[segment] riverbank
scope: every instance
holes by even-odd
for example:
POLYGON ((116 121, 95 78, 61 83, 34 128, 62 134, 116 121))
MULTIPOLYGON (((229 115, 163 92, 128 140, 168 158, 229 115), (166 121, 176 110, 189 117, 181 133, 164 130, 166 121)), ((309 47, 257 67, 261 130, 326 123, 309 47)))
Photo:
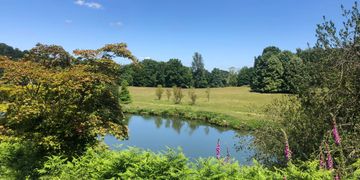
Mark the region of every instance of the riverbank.
POLYGON ((168 100, 165 91, 161 100, 157 100, 155 94, 155 88, 143 87, 128 87, 133 101, 131 104, 124 105, 123 109, 125 113, 146 115, 165 116, 184 118, 192 120, 203 120, 209 123, 222 126, 230 127, 236 129, 255 129, 265 125, 267 125, 268 120, 264 112, 264 108, 275 99, 284 96, 281 94, 263 94, 251 92, 249 87, 237 87, 215 88, 211 88, 210 97, 210 101, 208 101, 205 91, 207 89, 196 89, 197 100, 195 105, 190 105, 190 99, 187 94, 188 90, 186 89, 183 90, 184 97, 181 104, 174 104, 172 97, 168 100))

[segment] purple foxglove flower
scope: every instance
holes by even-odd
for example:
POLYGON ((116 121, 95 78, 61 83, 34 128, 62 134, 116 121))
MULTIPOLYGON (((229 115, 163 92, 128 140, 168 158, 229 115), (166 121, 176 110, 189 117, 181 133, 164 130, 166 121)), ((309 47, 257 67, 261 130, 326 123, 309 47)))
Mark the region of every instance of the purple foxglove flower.
POLYGON ((326 164, 328 170, 329 168, 329 170, 333 168, 333 162, 331 154, 327 143, 324 145, 326 145, 327 157, 327 161, 326 164))
POLYGON ((217 159, 220 159, 220 140, 219 138, 216 146, 216 155, 217 159))
POLYGON ((333 162, 330 152, 328 152, 327 159, 327 167, 329 170, 333 168, 333 162))
POLYGON ((291 150, 290 150, 288 142, 286 141, 285 145, 285 149, 284 152, 286 160, 289 161, 291 158, 291 150))
POLYGON ((337 128, 335 120, 333 122, 333 127, 332 132, 334 139, 336 145, 340 145, 340 141, 341 141, 337 128))
POLYGON ((287 136, 286 132, 282 129, 280 130, 283 132, 285 140, 285 147, 284 151, 285 159, 288 161, 292 160, 291 159, 291 155, 292 153, 289 147, 288 139, 287 136))

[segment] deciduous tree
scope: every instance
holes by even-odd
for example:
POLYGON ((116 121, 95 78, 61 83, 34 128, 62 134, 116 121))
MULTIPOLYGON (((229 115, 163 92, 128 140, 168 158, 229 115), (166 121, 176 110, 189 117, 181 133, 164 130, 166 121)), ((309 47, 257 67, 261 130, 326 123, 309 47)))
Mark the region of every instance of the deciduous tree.
POLYGON ((164 90, 161 85, 158 85, 156 89, 156 92, 155 93, 158 100, 161 100, 163 92, 164 92, 164 90))
POLYGON ((191 69, 192 71, 192 75, 194 79, 194 86, 197 88, 202 88, 207 87, 208 83, 208 81, 206 75, 206 71, 204 65, 203 59, 201 54, 197 52, 196 51, 193 57, 193 60, 191 69))
POLYGON ((87 145, 92 145, 97 142, 96 137, 110 133, 122 138, 127 136, 127 129, 122 120, 122 113, 118 99, 117 87, 113 78, 100 73, 95 73, 87 71, 87 67, 83 65, 76 65, 69 69, 61 71, 54 71, 45 67, 40 64, 29 61, 14 62, 3 58, 0 61, 0 68, 4 68, 4 74, 0 81, 1 86, 6 85, 14 89, 11 98, 7 99, 9 103, 5 118, 0 121, 0 126, 4 128, 7 135, 15 136, 21 139, 29 139, 44 151, 45 155, 55 153, 67 155, 71 155, 82 152, 87 145))

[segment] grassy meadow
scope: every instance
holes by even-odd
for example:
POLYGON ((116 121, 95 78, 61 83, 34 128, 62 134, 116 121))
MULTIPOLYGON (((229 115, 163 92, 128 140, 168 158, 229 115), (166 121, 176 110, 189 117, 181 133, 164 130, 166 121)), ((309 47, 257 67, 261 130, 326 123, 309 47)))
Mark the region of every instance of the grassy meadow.
POLYGON ((224 121, 238 121, 236 123, 242 123, 251 126, 255 126, 261 122, 266 121, 266 117, 264 113, 264 108, 275 99, 284 95, 280 94, 263 94, 251 92, 249 87, 235 87, 215 88, 211 88, 210 93, 210 101, 208 101, 206 94, 206 89, 196 89, 197 98, 195 106, 190 104, 191 101, 188 95, 188 89, 183 89, 183 94, 184 96, 180 104, 174 104, 173 98, 173 94, 168 101, 166 94, 166 88, 164 88, 164 92, 161 100, 157 100, 155 93, 156 88, 146 87, 128 87, 132 98, 132 103, 125 106, 124 110, 129 109, 143 109, 155 111, 164 111, 176 109, 177 111, 181 111, 185 113, 190 112, 210 112, 224 115, 229 118, 224 121))

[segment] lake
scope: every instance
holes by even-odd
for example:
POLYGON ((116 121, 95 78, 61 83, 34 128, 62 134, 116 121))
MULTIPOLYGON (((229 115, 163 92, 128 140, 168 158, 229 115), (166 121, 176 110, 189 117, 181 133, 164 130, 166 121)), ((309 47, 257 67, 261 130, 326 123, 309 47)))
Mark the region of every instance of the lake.
POLYGON ((144 149, 149 149, 156 152, 166 150, 167 147, 176 148, 181 147, 184 154, 191 159, 202 157, 216 157, 216 152, 215 150, 218 139, 220 139, 221 149, 221 156, 226 157, 228 147, 230 156, 238 161, 243 165, 249 165, 253 162, 250 158, 254 155, 255 151, 247 148, 254 137, 247 133, 243 133, 227 128, 216 126, 199 121, 168 118, 132 115, 126 118, 129 129, 129 137, 127 140, 119 141, 113 136, 109 135, 104 137, 104 141, 113 149, 126 148, 127 146, 138 147, 144 149), (243 148, 239 149, 240 144, 243 148))

